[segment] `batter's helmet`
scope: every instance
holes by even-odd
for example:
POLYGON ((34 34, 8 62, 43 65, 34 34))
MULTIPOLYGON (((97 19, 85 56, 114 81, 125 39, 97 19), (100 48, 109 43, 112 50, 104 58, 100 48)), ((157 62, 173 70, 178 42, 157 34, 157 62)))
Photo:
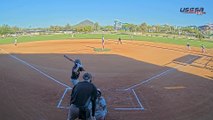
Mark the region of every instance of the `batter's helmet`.
POLYGON ((81 64, 81 63, 80 59, 75 59, 74 63, 77 64, 77 63, 80 64, 81 64))
POLYGON ((92 82, 92 75, 90 73, 86 73, 83 75, 83 79, 87 81, 92 82))

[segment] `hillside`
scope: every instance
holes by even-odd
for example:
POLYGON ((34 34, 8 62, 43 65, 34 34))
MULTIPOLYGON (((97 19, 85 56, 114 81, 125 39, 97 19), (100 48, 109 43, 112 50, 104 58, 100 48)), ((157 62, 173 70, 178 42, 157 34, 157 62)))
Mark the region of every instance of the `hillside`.
POLYGON ((84 26, 94 26, 94 23, 91 21, 89 20, 85 20, 75 25, 75 27, 84 26))

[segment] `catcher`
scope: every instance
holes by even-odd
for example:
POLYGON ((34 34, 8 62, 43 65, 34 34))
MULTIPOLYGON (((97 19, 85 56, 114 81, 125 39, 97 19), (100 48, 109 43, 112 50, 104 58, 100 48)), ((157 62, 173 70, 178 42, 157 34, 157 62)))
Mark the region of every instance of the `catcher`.
POLYGON ((81 61, 78 59, 77 58, 74 62, 74 67, 73 65, 71 79, 70 80, 74 87, 79 81, 78 78, 79 78, 80 74, 80 72, 85 71, 82 64, 81 65, 81 61))
POLYGON ((102 95, 102 93, 100 89, 97 89, 97 96, 96 103, 95 116, 96 120, 105 120, 106 119, 107 111, 106 101, 102 95))

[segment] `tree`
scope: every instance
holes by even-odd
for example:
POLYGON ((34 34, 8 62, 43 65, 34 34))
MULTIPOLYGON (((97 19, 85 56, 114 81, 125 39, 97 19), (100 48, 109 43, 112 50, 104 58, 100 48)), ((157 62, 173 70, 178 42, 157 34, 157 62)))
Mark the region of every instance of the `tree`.
POLYGON ((0 27, 0 33, 1 35, 5 35, 11 33, 11 30, 9 26, 8 25, 4 25, 0 27))
POLYGON ((100 29, 99 23, 97 21, 94 25, 94 30, 97 31, 100 29))
POLYGON ((114 29, 114 27, 112 26, 103 26, 101 29, 101 30, 106 31, 113 31, 114 29))
POLYGON ((74 28, 77 30, 75 31, 80 32, 92 32, 93 30, 92 26, 78 26, 74 28))
POLYGON ((129 24, 123 24, 122 27, 123 30, 125 31, 129 31, 129 24))
POLYGON ((133 32, 137 31, 137 25, 131 24, 123 24, 122 27, 123 30, 133 32))
POLYGON ((72 30, 72 26, 71 26, 68 24, 66 24, 64 28, 64 30, 68 31, 71 30, 72 30))
POLYGON ((143 33, 147 32, 147 29, 148 27, 146 23, 142 23, 140 26, 141 32, 143 33))
POLYGON ((130 32, 135 32, 137 27, 137 25, 131 24, 129 24, 129 28, 130 32))
POLYGON ((92 32, 93 28, 92 30, 92 26, 86 26, 83 28, 83 32, 92 32))
POLYGON ((205 37, 204 36, 200 31, 198 31, 194 34, 197 34, 195 35, 197 39, 198 38, 200 40, 201 40, 205 37))
POLYGON ((50 26, 49 30, 55 32, 57 32, 63 30, 63 27, 59 26, 50 26))

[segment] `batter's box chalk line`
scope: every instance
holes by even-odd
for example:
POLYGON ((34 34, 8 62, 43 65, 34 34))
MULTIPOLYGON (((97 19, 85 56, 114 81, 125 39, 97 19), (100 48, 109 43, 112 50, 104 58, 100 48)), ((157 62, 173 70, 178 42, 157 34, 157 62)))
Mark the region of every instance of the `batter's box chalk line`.
MULTIPOLYGON (((114 110, 125 111, 144 111, 145 110, 141 102, 136 93, 134 89, 131 90, 131 91, 133 94, 138 104, 138 107, 132 107, 126 108, 128 107, 124 108, 120 107, 121 108, 114 108, 114 110)), ((68 91, 72 89, 73 88, 66 88, 64 91, 64 92, 59 101, 57 105, 57 108, 62 109, 69 109, 69 106, 63 106, 62 103, 64 99, 64 98, 68 91)))
MULTIPOLYGON (((129 110, 127 111, 134 110, 143 110, 141 111, 145 110, 140 100, 135 92, 134 88, 135 88, 142 85, 142 84, 146 84, 146 83, 150 82, 155 79, 168 74, 171 72, 176 71, 177 68, 181 67, 181 65, 179 65, 175 67, 164 71, 156 75, 155 75, 148 79, 144 80, 141 82, 125 89, 116 89, 116 91, 127 91, 132 90, 133 93, 139 105, 139 107, 135 108, 137 107, 132 108, 134 107, 130 108, 115 108, 115 110, 129 110)), ((192 58, 187 61, 186 60, 187 65, 192 61, 198 58, 199 57, 192 57, 192 58)))
MULTIPOLYGON (((72 89, 71 87, 63 83, 49 75, 42 71, 37 68, 31 64, 19 58, 14 55, 12 55, 8 52, 2 49, 2 50, 12 58, 31 68, 35 71, 36 71, 45 76, 56 83, 61 85, 67 88, 65 89, 63 94, 57 105, 57 108, 66 109, 70 108, 68 107, 62 106, 61 104, 67 92, 67 91, 72 89)), ((159 77, 169 73, 170 72, 174 70, 174 68, 172 69, 170 69, 163 72, 155 76, 154 76, 147 80, 132 86, 126 89, 123 90, 126 91, 131 90, 133 93, 138 103, 139 107, 122 108, 115 108, 115 110, 142 110, 143 112, 144 108, 145 107, 143 107, 141 102, 134 90, 134 88, 141 85, 151 81, 152 80, 159 77)), ((189 62, 197 58, 195 57, 193 58, 186 62, 189 62)), ((174 67, 177 68, 181 66, 176 66, 178 67, 174 67)))
POLYGON ((64 109, 69 109, 69 107, 67 106, 62 106, 62 103, 65 96, 69 89, 70 90, 73 88, 66 88, 64 91, 64 92, 59 101, 57 105, 57 108, 64 109))
MULTIPOLYGON (((71 90, 72 88, 66 84, 61 82, 53 77, 42 71, 37 68, 33 65, 19 58, 14 55, 12 55, 8 52, 2 49, 2 50, 12 58, 29 67, 33 70, 36 71, 46 77, 50 80, 62 86, 66 87, 66 90, 65 88, 64 92, 57 105, 57 108, 63 109, 67 109, 70 107, 66 106, 63 106, 61 105, 66 94, 67 94, 68 90, 71 90)), ((141 106, 138 108, 115 108, 115 110, 144 110, 144 109, 141 103, 134 90, 133 88, 132 91, 134 93, 136 100, 137 98, 138 104, 141 106)))
POLYGON ((29 67, 33 70, 41 74, 46 77, 50 80, 64 87, 66 87, 66 88, 60 100, 59 101, 58 106, 57 104, 57 108, 65 108, 66 110, 66 107, 62 106, 61 105, 62 102, 65 95, 66 95, 67 91, 72 89, 71 87, 64 83, 58 80, 44 72, 35 67, 34 65, 27 62, 19 58, 14 55, 13 55, 6 51, 2 49, 1 49, 3 52, 7 54, 12 58, 29 67))
POLYGON ((130 90, 133 92, 134 96, 136 99, 139 106, 140 107, 132 107, 126 108, 128 107, 122 108, 114 108, 114 110, 125 111, 144 111, 145 110, 140 100, 135 92, 135 90, 133 89, 130 90))

